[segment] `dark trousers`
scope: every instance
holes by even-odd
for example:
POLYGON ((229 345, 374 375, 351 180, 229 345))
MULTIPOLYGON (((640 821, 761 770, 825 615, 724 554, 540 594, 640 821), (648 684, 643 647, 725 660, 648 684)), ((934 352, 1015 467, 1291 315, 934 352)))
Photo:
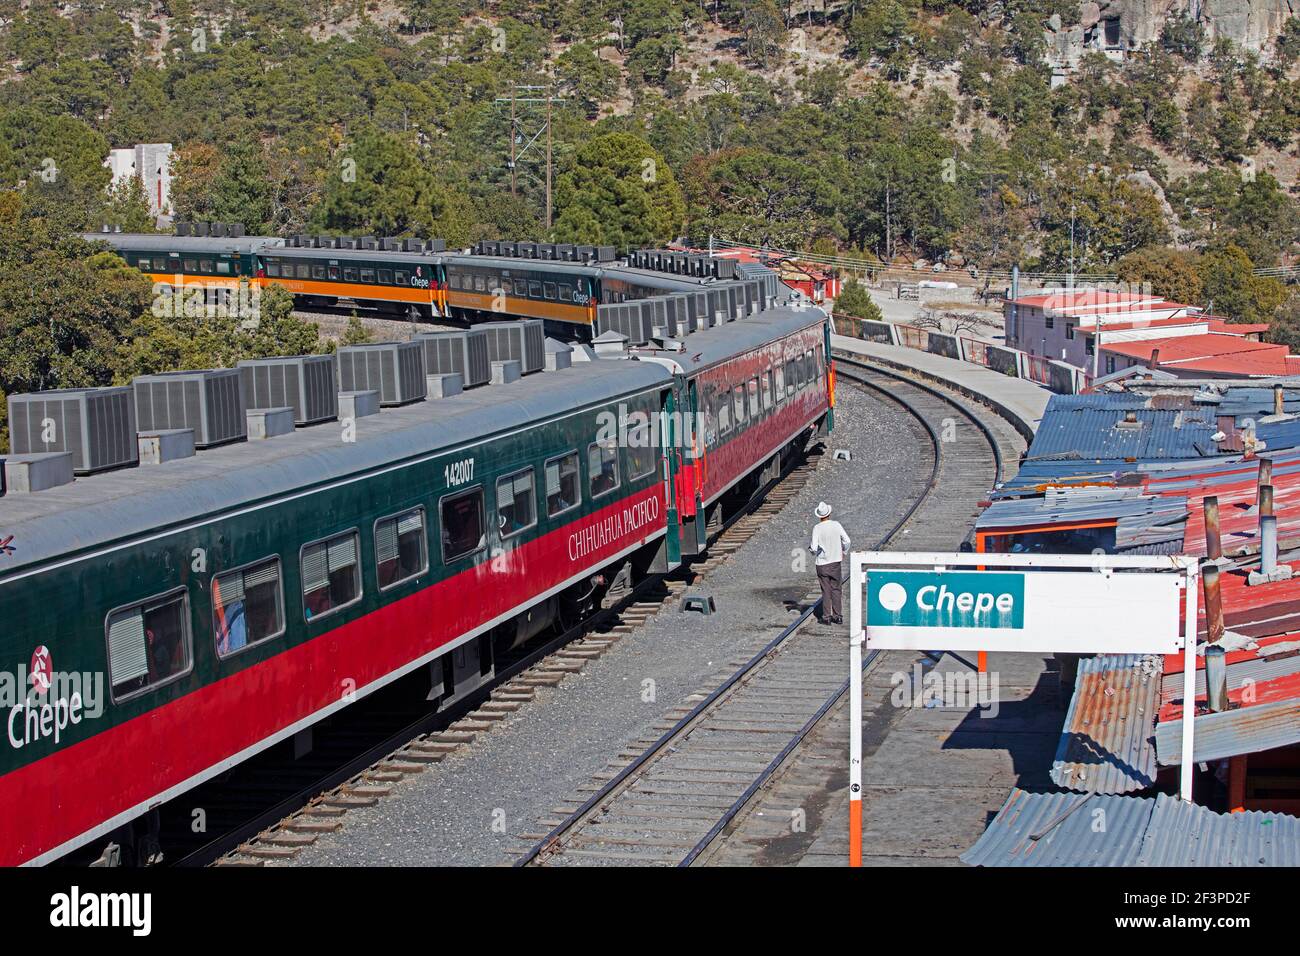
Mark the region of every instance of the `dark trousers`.
POLYGON ((822 595, 822 619, 835 618, 841 618, 842 571, 840 563, 829 563, 822 565, 818 565, 816 569, 822 595))

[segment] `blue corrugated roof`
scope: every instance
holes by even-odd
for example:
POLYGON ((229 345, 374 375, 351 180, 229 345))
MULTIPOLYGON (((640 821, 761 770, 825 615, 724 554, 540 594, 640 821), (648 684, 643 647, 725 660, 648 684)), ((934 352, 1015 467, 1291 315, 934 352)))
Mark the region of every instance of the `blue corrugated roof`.
POLYGON ((976 866, 1200 866, 1211 867, 1300 866, 1300 817, 1254 811, 1224 815, 1161 793, 1155 798, 1117 795, 1035 794, 1016 789, 978 841, 960 859, 976 866))
POLYGON ((1058 407, 1054 398, 1046 410, 1026 458, 1030 461, 1049 458, 1096 459, 1135 459, 1159 457, 1198 458, 1218 453, 1217 444, 1210 438, 1218 429, 1213 413, 1200 409, 1058 407), (1135 415, 1136 424, 1125 423, 1125 414, 1135 415))

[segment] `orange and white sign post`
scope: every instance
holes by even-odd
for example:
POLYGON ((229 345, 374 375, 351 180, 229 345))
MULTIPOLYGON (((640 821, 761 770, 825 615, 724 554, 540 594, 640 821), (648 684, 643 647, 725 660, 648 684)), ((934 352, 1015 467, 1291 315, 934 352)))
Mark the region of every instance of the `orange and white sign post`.
MULTIPOLYGON (((991 650, 1034 653, 1169 654, 1184 651, 1184 715, 1194 715, 1196 658, 1198 563, 1195 557, 1023 554, 854 552, 850 557, 850 720, 849 865, 857 867, 862 863, 862 674, 865 648, 873 656, 883 650, 970 651, 991 650)), ((1180 796, 1188 802, 1192 795, 1194 717, 1184 716, 1180 796)))

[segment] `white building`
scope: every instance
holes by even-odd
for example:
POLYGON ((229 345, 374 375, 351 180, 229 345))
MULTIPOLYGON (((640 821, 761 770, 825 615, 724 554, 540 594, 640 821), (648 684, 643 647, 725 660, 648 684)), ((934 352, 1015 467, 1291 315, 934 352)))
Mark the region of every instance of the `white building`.
POLYGON ((172 146, 169 142, 168 143, 139 144, 131 148, 111 149, 105 164, 111 169, 113 186, 137 176, 141 179, 152 213, 156 216, 171 216, 170 195, 171 176, 170 163, 172 146))

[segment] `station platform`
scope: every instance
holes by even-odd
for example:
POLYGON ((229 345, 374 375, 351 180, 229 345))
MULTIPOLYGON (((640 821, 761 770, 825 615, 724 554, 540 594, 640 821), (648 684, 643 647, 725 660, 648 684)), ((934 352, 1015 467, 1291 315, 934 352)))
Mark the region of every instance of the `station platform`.
POLYGON ((859 353, 881 363, 898 368, 911 370, 923 377, 944 383, 991 406, 1008 418, 1028 440, 1035 432, 1052 393, 1046 388, 1025 380, 1011 377, 984 367, 915 349, 879 343, 836 334, 831 336, 833 348, 859 353))

